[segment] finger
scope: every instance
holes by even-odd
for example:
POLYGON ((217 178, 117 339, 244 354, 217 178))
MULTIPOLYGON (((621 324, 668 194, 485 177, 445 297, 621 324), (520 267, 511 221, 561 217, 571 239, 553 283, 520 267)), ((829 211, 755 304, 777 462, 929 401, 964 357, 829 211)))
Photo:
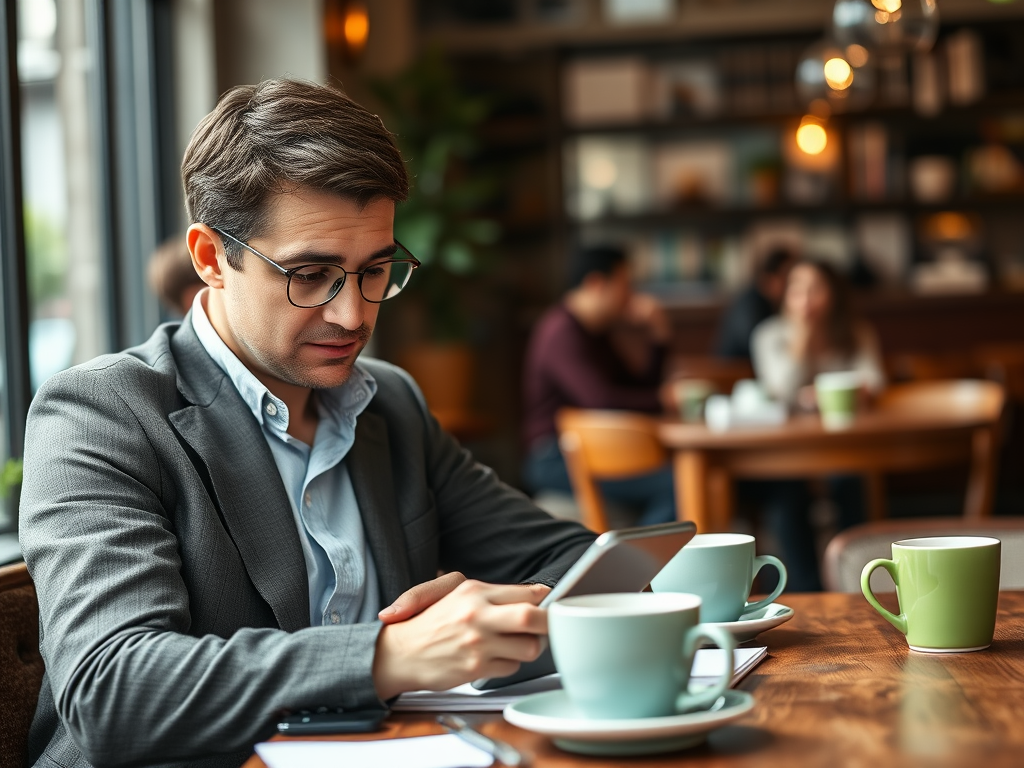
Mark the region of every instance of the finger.
POLYGON ((474 678, 480 678, 484 679, 508 677, 516 673, 520 667, 520 662, 506 659, 492 659, 474 674, 474 678))
POLYGON ((487 653, 493 659, 511 660, 519 663, 533 661, 539 656, 543 649, 541 638, 536 635, 516 634, 496 635, 488 641, 487 653))
POLYGON ((540 584, 518 585, 498 585, 475 582, 471 586, 467 585, 466 589, 473 589, 491 605, 501 605, 519 603, 526 603, 538 606, 550 591, 550 587, 540 584))
POLYGON ((517 634, 546 635, 548 630, 547 614, 546 610, 524 603, 519 604, 495 605, 484 607, 477 612, 477 625, 482 631, 494 635, 512 635, 517 634))
POLYGON ((404 621, 420 613, 453 591, 466 580, 465 576, 458 572, 451 572, 430 581, 417 585, 401 595, 389 606, 379 612, 378 618, 386 624, 391 624, 404 621))

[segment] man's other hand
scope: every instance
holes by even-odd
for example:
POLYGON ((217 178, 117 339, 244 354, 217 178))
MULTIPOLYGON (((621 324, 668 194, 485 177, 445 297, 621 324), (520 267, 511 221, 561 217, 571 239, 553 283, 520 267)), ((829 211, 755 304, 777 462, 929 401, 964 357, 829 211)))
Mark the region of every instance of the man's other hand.
POLYGON ((467 579, 461 572, 450 572, 430 581, 419 584, 402 594, 389 606, 379 612, 378 617, 384 624, 392 624, 404 621, 420 613, 450 593, 467 579))
POLYGON ((515 673, 522 662, 535 660, 542 651, 547 630, 547 613, 537 607, 550 589, 543 585, 494 585, 465 579, 441 596, 436 584, 446 576, 421 586, 436 585, 418 594, 434 601, 404 621, 386 623, 378 637, 373 673, 377 693, 383 700, 410 690, 444 690, 479 678, 502 677, 515 673))

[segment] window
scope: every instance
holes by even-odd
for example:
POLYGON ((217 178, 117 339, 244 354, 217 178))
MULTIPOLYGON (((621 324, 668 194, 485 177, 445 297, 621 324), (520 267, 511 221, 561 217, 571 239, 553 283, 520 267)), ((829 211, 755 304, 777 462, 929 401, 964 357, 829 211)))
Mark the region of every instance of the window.
MULTIPOLYGON (((165 156, 169 147, 164 126, 173 125, 169 28, 171 0, 0 0, 0 467, 22 455, 26 416, 32 394, 47 378, 62 369, 145 338, 157 323, 156 301, 144 286, 145 262, 153 248, 179 222, 174 218, 178 183, 174 166, 165 156)), ((15 494, 0 495, 0 563, 8 558, 17 516, 15 494)))
POLYGON ((90 23, 87 0, 70 0, 57 7, 55 0, 18 0, 18 64, 21 97, 23 210, 30 308, 29 347, 32 391, 54 373, 110 350, 107 324, 102 231, 102 186, 97 165, 100 125, 97 79, 101 74, 99 49, 90 23))

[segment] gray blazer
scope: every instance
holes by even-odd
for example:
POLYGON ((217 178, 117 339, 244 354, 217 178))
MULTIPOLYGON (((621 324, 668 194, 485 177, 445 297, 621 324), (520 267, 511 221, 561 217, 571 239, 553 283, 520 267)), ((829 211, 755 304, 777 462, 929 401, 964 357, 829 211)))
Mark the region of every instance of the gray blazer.
MULTIPOLYGON (((144 345, 57 374, 40 389, 29 412, 19 538, 39 595, 41 650, 47 669, 30 738, 30 761, 39 766, 138 765, 238 766, 271 731, 280 712, 324 705, 357 708, 381 706, 372 681, 372 665, 379 624, 309 627, 307 576, 289 501, 260 427, 228 378, 211 360, 188 322, 161 326, 144 345)), ((444 568, 496 583, 554 582, 593 540, 593 535, 575 524, 553 520, 480 464, 437 426, 410 376, 385 362, 365 360, 379 391, 359 419, 348 465, 385 604, 444 568)))

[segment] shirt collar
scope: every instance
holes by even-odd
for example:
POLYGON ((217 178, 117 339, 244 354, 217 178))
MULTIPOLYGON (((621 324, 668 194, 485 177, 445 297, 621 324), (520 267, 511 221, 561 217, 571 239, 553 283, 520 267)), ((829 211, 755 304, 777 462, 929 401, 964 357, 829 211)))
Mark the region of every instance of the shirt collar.
MULTIPOLYGON (((289 415, 286 404, 272 393, 237 357, 228 347, 213 327, 203 305, 203 298, 208 289, 198 292, 192 304, 191 321, 200 342, 213 360, 229 378, 261 426, 267 427, 283 436, 288 431, 289 415)), ((333 388, 316 390, 318 408, 321 415, 336 421, 347 417, 353 421, 367 406, 377 391, 376 379, 357 362, 352 367, 351 376, 342 384, 333 388)))

